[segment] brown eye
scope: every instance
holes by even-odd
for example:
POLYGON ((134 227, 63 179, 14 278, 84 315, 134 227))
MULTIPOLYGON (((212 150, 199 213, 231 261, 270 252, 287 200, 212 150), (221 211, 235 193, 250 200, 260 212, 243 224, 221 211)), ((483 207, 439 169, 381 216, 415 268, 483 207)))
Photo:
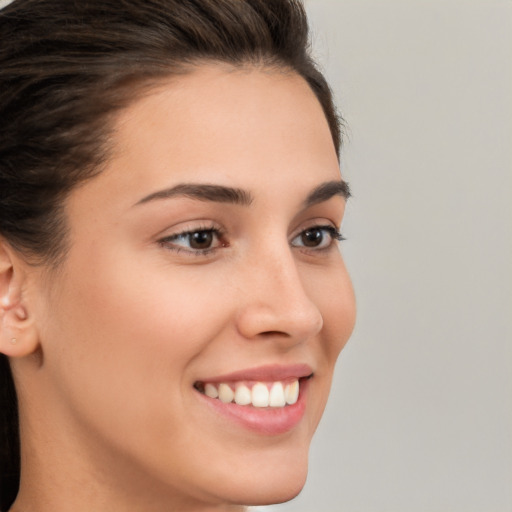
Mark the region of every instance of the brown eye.
POLYGON ((213 228, 211 229, 204 229, 192 230, 165 237, 159 241, 161 245, 168 249, 176 251, 183 251, 198 255, 202 254, 206 254, 218 248, 227 246, 221 241, 222 235, 218 229, 213 228))
POLYGON ((301 238, 303 246, 308 247, 316 247, 322 244, 324 237, 324 232, 318 228, 310 229, 305 231, 301 234, 301 238))
POLYGON ((316 226, 308 228, 301 232, 292 240, 291 245, 295 247, 319 250, 327 249, 334 245, 334 241, 339 241, 344 239, 335 227, 330 225, 325 226, 316 226))
POLYGON ((195 249, 201 250, 208 249, 211 247, 214 237, 212 231, 199 231, 188 234, 189 238, 189 242, 190 248, 195 249))

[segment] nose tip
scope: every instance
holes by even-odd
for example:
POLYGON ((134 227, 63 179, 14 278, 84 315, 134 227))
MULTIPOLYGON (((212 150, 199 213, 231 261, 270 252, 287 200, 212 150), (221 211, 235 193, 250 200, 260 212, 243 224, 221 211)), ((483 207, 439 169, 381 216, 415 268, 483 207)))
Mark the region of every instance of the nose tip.
POLYGON ((311 338, 320 332, 323 326, 323 319, 319 311, 311 304, 310 311, 294 306, 287 307, 283 306, 280 310, 271 307, 267 304, 260 303, 246 306, 238 317, 237 322, 240 333, 246 338, 250 339, 274 337, 285 338, 299 343, 311 338))
POLYGON ((265 278, 261 277, 252 283, 240 306, 237 321, 238 330, 246 338, 250 339, 274 337, 287 340, 291 343, 299 343, 307 340, 318 334, 323 326, 323 318, 320 310, 308 295, 294 266, 275 273, 267 273, 265 278))

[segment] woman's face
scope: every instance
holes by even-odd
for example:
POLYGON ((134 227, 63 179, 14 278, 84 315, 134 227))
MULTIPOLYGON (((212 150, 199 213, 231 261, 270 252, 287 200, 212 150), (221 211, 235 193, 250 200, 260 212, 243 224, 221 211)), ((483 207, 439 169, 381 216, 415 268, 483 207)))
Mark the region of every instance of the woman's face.
POLYGON ((55 450, 57 467, 60 459, 78 461, 90 480, 102 479, 111 491, 136 496, 169 494, 184 503, 268 503, 290 499, 301 489, 306 476, 308 447, 327 400, 335 361, 353 329, 355 308, 352 288, 335 238, 342 219, 346 199, 331 135, 320 105, 306 83, 296 75, 251 69, 236 70, 210 65, 170 81, 126 109, 116 121, 112 157, 103 173, 72 192, 66 204, 71 248, 49 291, 42 291, 35 310, 43 360, 38 376, 47 418, 58 427, 67 455, 55 450))

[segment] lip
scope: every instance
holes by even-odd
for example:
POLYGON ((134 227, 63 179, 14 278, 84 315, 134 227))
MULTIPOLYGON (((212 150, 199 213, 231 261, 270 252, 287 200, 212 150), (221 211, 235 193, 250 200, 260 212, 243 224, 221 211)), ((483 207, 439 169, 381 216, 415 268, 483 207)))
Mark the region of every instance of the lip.
POLYGON ((269 365, 236 371, 228 374, 206 378, 202 378, 197 381, 204 382, 215 383, 241 381, 262 381, 266 382, 273 381, 281 381, 294 378, 301 379, 309 376, 313 374, 312 368, 306 364, 297 364, 293 365, 269 365))
POLYGON ((196 390, 196 394, 201 403, 223 421, 261 435, 272 436, 288 433, 298 426, 304 416, 306 409, 307 392, 309 385, 310 377, 313 373, 309 365, 300 364, 287 366, 275 365, 264 366, 230 373, 210 378, 201 379, 201 382, 207 382, 214 383, 240 381, 282 381, 293 378, 299 378, 299 398, 295 404, 279 408, 266 407, 260 408, 249 405, 242 406, 235 403, 224 403, 218 399, 211 398, 196 390))

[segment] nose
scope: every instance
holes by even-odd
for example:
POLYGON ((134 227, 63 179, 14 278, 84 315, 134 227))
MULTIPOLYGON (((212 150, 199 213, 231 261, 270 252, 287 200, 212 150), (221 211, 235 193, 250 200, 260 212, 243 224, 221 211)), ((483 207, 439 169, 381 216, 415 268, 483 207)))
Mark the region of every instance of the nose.
POLYGON ((264 254, 252 261, 245 269, 246 279, 241 280, 243 285, 240 291, 241 299, 239 303, 237 319, 237 328, 241 335, 248 339, 266 339, 271 338, 289 346, 304 342, 318 334, 323 326, 323 318, 321 312, 306 291, 296 262, 289 246, 285 246, 282 250, 264 254))

